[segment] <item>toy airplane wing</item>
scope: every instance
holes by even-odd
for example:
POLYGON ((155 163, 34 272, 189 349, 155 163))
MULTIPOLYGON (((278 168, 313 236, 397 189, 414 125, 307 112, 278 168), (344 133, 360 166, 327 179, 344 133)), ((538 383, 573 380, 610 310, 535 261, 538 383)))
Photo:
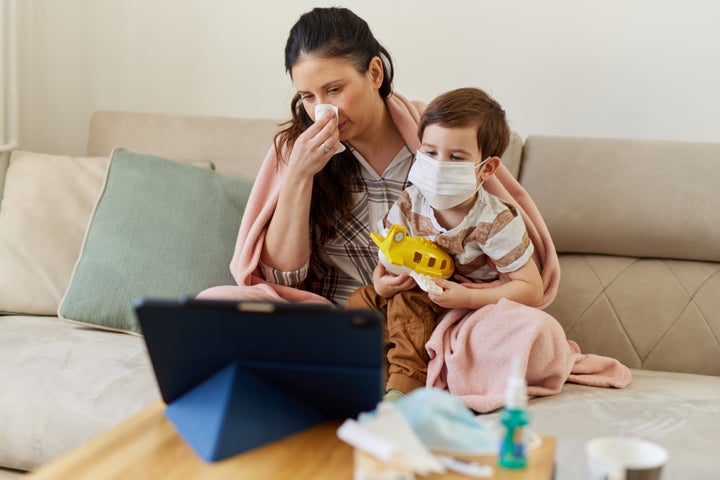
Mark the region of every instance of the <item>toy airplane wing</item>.
POLYGON ((370 234, 372 240, 378 246, 380 259, 387 269, 394 273, 413 272, 434 277, 449 278, 455 269, 452 257, 436 243, 423 237, 407 235, 407 230, 404 226, 393 224, 386 236, 375 233, 370 234))

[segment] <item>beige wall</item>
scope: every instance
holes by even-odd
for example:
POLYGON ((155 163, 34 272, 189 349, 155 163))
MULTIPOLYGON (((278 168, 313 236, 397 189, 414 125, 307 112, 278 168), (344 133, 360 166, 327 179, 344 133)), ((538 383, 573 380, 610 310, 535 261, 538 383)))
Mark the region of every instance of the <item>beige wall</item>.
POLYGON ((397 62, 396 90, 412 98, 426 100, 452 87, 472 85, 488 89, 506 108, 513 127, 522 134, 548 134, 720 141, 717 117, 720 107, 720 30, 717 26, 720 8, 716 0, 503 0, 350 0, 343 2, 292 0, 20 0, 19 4, 20 30, 20 148, 45 152, 78 154, 84 152, 88 119, 94 110, 105 109, 258 117, 285 117, 293 88, 284 71, 282 54, 288 29, 301 13, 316 5, 344 4, 366 19, 397 62))

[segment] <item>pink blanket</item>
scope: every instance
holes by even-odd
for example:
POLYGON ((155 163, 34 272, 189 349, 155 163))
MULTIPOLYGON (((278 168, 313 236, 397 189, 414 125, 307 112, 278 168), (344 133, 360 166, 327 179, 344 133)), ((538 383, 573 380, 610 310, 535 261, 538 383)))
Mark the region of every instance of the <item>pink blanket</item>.
POLYGON ((462 400, 465 405, 478 412, 489 412, 503 406, 506 383, 511 373, 511 365, 514 357, 519 357, 526 370, 527 390, 530 397, 557 394, 566 381, 592 386, 624 388, 631 382, 631 371, 615 359, 594 355, 583 355, 575 342, 567 339, 561 326, 553 317, 541 310, 507 300, 502 301, 473 312, 457 310, 451 311, 443 317, 426 346, 431 357, 428 367, 427 385, 447 389, 462 400))
MULTIPOLYGON (((531 308, 509 302, 501 302, 474 312, 454 309, 445 315, 427 346, 432 356, 429 366, 428 384, 445 387, 465 400, 471 408, 482 411, 499 407, 507 375, 509 353, 520 354, 527 360, 529 391, 530 395, 549 395, 557 392, 566 380, 605 386, 625 386, 629 380, 629 370, 611 359, 581 355, 576 344, 567 341, 559 324, 551 317, 538 308, 531 308), (616 368, 607 368, 607 362, 616 363, 616 368)), ((258 268, 266 230, 276 206, 285 170, 284 165, 277 167, 274 146, 268 153, 255 181, 242 221, 230 269, 237 285, 213 287, 200 293, 198 297, 212 299, 285 301, 331 303, 326 299, 313 293, 266 282, 258 268)), ((515 205, 525 221, 529 236, 535 247, 534 258, 540 270, 545 288, 541 309, 550 304, 556 295, 560 272, 558 259, 546 225, 532 199, 502 164, 494 176, 482 185, 489 192, 515 205)), ((423 105, 409 101, 397 94, 391 94, 386 101, 389 112, 408 148, 414 153, 420 145, 417 128, 423 105)))

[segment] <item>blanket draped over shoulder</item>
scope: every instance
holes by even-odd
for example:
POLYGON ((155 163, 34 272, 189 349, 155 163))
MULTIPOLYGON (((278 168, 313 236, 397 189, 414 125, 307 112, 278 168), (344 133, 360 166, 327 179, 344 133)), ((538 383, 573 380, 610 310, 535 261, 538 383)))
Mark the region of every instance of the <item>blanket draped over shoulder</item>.
MULTIPOLYGON (((502 301, 475 311, 459 309, 451 310, 442 318, 427 345, 430 356, 427 385, 448 389, 473 410, 485 412, 499 408, 502 404, 505 383, 510 374, 511 359, 519 356, 526 367, 529 396, 557 394, 565 381, 598 386, 625 387, 630 381, 630 370, 616 360, 595 355, 582 355, 576 343, 567 340, 560 324, 542 309, 549 305, 557 293, 560 271, 558 258, 545 223, 531 198, 502 164, 494 176, 482 184, 485 190, 514 205, 521 214, 535 248, 534 258, 540 270, 544 286, 544 296, 538 309, 509 301, 502 301)), ((274 145, 269 151, 257 176, 242 220, 230 269, 237 285, 213 287, 200 293, 198 298, 236 300, 255 300, 330 303, 327 299, 311 292, 266 282, 259 269, 259 262, 267 227, 275 209, 286 170, 285 163, 278 164, 274 145)), ((415 152, 420 146, 417 129, 423 105, 408 100, 397 94, 392 94, 385 101, 393 120, 410 151, 415 152)), ((282 153, 286 160, 290 153, 285 149, 282 153)), ((471 287, 482 287, 487 285, 466 284, 471 287)), ((507 281, 501 277, 498 282, 507 281)))

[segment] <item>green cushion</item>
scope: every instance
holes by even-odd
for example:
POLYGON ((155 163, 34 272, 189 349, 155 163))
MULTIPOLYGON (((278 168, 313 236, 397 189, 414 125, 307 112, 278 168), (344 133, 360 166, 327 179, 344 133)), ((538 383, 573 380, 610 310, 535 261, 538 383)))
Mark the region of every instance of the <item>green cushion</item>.
POLYGON ((59 317, 71 321, 131 333, 141 333, 132 305, 138 297, 168 298, 192 296, 209 287, 234 283, 229 270, 240 222, 251 187, 250 182, 194 166, 119 148, 113 152, 104 188, 95 210, 71 281, 59 309, 59 317))

